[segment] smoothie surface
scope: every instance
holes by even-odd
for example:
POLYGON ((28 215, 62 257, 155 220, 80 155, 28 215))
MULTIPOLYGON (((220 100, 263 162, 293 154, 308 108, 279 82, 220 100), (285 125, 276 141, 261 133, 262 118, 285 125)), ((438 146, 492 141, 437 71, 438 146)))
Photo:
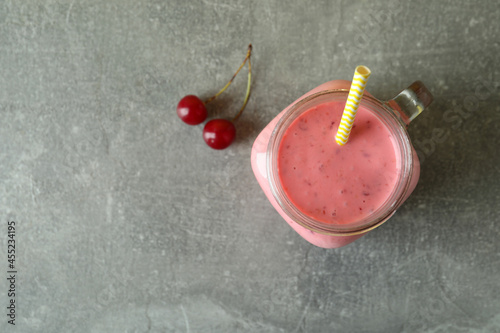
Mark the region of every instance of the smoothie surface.
POLYGON ((394 189, 400 169, 396 155, 396 145, 389 129, 373 112, 361 106, 359 107, 347 145, 339 146, 334 140, 344 107, 344 103, 338 101, 321 104, 306 111, 293 122, 283 135, 278 154, 278 173, 283 188, 290 201, 303 213, 319 221, 332 224, 350 224, 369 216, 386 201, 394 189))

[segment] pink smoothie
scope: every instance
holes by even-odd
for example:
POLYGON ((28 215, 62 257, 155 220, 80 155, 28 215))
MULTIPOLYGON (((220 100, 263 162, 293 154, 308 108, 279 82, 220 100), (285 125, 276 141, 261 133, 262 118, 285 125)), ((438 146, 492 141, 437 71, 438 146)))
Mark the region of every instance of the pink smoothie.
MULTIPOLYGON (((393 178, 398 174, 397 167, 399 160, 395 165, 393 161, 396 153, 392 147, 393 141, 388 137, 389 133, 387 128, 367 110, 360 109, 356 118, 356 125, 347 145, 341 147, 337 146, 334 139, 341 112, 338 105, 327 111, 332 113, 326 123, 309 125, 308 130, 301 130, 303 142, 290 144, 289 152, 283 154, 284 160, 288 154, 288 161, 277 161, 281 166, 282 180, 287 188, 286 195, 304 211, 309 210, 318 219, 335 227, 336 225, 350 227, 349 223, 365 216, 388 197, 391 186, 387 181, 382 184, 383 177, 394 182, 393 178), (370 185, 369 195, 363 195, 357 182, 345 182, 354 177, 365 180, 360 186, 370 185), (317 189, 312 189, 313 179, 308 179, 312 186, 305 182, 306 168, 307 163, 309 169, 314 171, 309 174, 314 175, 317 189), (327 195, 323 202, 313 200, 315 192, 319 195, 327 195), (319 171, 322 162, 325 169, 325 162, 330 169, 329 173, 319 171), (345 166, 338 172, 331 172, 337 167, 333 164, 345 166), (302 169, 302 175, 297 175, 297 169, 293 170, 294 166, 302 169), (337 148, 341 148, 339 155, 343 156, 343 160, 337 156, 337 148), (356 153, 359 158, 351 165, 347 164, 355 159, 356 153), (321 185, 326 179, 330 182, 328 186, 321 185), (382 173, 380 178, 374 174, 377 170, 382 173), (320 139, 306 137, 320 135, 320 139), (307 143, 312 144, 317 147, 306 147, 307 143), (363 156, 362 150, 372 156, 363 156), (325 147, 318 150, 319 143, 325 147), (383 155, 390 156, 389 158, 379 158, 383 155), (343 184, 349 184, 350 187, 342 187, 343 184), (334 120, 332 129, 328 128, 334 120), (331 134, 324 136, 323 131, 331 134), (292 166, 293 161, 300 163, 292 166), (371 121, 368 129, 367 120, 371 121), (302 152, 297 148, 302 145, 302 152), (336 216, 331 216, 335 209, 336 216), (285 175, 288 168, 289 176, 285 175), (364 146, 359 142, 366 142, 364 146), (346 206, 342 207, 346 201, 346 206)), ((333 80, 325 83, 313 89, 282 110, 262 131, 255 140, 251 153, 251 164, 256 178, 266 196, 272 205, 283 218, 299 235, 312 244, 324 248, 336 248, 344 246, 365 235, 369 230, 342 235, 317 232, 299 223, 286 213, 272 192, 268 175, 267 161, 272 134, 280 120, 296 103, 313 94, 328 90, 344 89, 348 91, 352 82, 343 80, 333 80)), ((403 194, 402 203, 413 191, 419 178, 420 168, 416 151, 412 148, 413 163, 409 187, 403 194)), ((289 137, 295 132, 288 130, 289 137)), ((371 95, 366 90, 364 95, 371 95)), ((287 150, 284 144, 282 150, 287 150)), ((393 212, 398 207, 392 207, 393 212)))
POLYGON ((292 203, 301 211, 315 220, 331 224, 344 225, 357 222, 369 216, 386 202, 393 191, 400 171, 396 149, 396 145, 389 129, 372 111, 362 107, 358 109, 353 128, 347 144, 341 147, 336 143, 335 138, 345 103, 336 101, 321 104, 304 112, 291 124, 284 134, 279 148, 278 161, 279 177, 284 191, 292 203))

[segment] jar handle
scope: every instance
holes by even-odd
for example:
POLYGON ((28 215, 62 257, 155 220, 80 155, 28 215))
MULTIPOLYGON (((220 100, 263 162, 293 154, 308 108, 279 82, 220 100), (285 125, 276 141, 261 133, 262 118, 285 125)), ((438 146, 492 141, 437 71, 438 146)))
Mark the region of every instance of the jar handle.
POLYGON ((407 88, 402 91, 392 99, 386 102, 387 105, 399 113, 401 120, 407 125, 414 119, 427 107, 433 102, 433 96, 424 84, 420 81, 416 81, 407 88))

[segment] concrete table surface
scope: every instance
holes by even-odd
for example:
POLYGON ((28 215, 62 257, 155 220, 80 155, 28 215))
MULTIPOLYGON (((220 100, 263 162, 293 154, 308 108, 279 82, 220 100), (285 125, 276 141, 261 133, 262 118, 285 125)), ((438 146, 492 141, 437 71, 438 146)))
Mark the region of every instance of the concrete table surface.
MULTIPOLYGON (((500 332, 500 224, 498 213, 500 198, 500 74, 499 55, 500 10, 496 1, 214 1, 118 1, 8 0, 0 2, 0 168, 1 268, 0 281, 0 332, 500 332), (435 96, 434 104, 413 122, 408 131, 422 160, 421 179, 414 193, 390 221, 354 243, 340 249, 326 250, 310 245, 288 227, 268 202, 252 174, 249 156, 254 138, 275 115, 299 96, 322 83, 334 79, 351 79, 355 66, 366 64, 373 72, 367 88, 375 96, 386 100, 416 80, 422 80, 435 96), (225 151, 210 150, 201 138, 202 126, 185 126, 175 115, 176 104, 186 93, 207 97, 223 86, 243 59, 248 42, 254 45, 252 94, 243 116, 237 121, 237 141, 225 151), (9 297, 8 252, 7 222, 16 221, 15 297, 9 297), (9 301, 15 299, 15 326, 8 323, 9 301)), ((224 95, 209 106, 210 117, 231 117, 240 107, 246 86, 246 75, 243 71, 224 95)))

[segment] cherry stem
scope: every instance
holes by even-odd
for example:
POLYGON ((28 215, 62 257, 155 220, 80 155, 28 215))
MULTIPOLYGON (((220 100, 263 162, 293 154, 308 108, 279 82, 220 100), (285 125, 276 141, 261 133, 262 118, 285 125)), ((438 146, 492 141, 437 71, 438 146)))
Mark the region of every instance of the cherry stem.
MULTIPOLYGON (((240 110, 236 116, 232 119, 232 122, 235 122, 240 116, 245 108, 248 101, 250 95, 251 85, 251 65, 250 54, 248 54, 248 75, 247 88, 245 98, 242 106, 240 110)), ((251 49, 251 45, 250 43, 249 50, 251 49)))
MULTIPOLYGON (((238 69, 234 74, 227 84, 217 93, 213 96, 206 100, 205 103, 206 104, 212 101, 225 91, 233 81, 237 75, 243 67, 247 61, 248 60, 250 64, 250 58, 252 47, 251 43, 250 45, 249 43, 248 50, 246 56, 244 60, 238 69)), ((246 100, 245 103, 246 105, 246 100)))

